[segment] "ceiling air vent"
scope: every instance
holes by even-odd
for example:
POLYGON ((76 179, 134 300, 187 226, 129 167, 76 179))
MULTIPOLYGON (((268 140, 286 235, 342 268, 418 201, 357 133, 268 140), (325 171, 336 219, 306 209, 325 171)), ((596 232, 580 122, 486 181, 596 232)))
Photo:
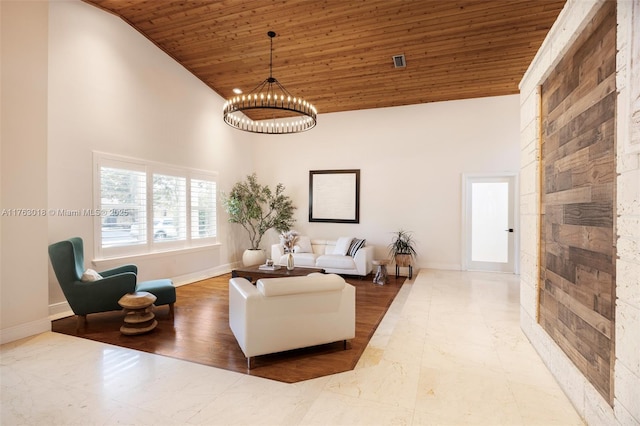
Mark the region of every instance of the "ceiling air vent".
POLYGON ((402 53, 402 55, 397 55, 393 56, 394 67, 397 68, 402 68, 406 67, 406 62, 405 57, 402 53))

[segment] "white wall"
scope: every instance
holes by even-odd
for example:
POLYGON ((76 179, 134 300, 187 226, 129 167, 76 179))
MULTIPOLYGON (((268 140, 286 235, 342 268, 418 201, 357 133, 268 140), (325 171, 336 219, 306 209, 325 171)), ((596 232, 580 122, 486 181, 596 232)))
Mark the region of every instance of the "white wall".
MULTIPOLYGON (((605 0, 569 0, 521 82, 521 141, 522 155, 520 212, 521 228, 526 230, 521 241, 521 327, 578 411, 590 425, 640 425, 640 335, 640 220, 640 160, 637 154, 624 151, 630 134, 620 131, 628 128, 624 122, 628 117, 620 114, 620 105, 629 101, 624 68, 630 51, 631 29, 631 1, 618 0, 617 59, 617 87, 619 91, 617 124, 617 216, 616 224, 618 259, 616 263, 616 314, 615 321, 614 408, 609 405, 542 328, 537 323, 537 273, 539 265, 538 221, 539 211, 539 180, 538 147, 539 99, 537 88, 577 37, 605 0)), ((635 43, 639 43, 637 31, 635 43)), ((640 63, 635 57, 635 64, 640 63)))
MULTIPOLYGON (((295 229, 314 238, 335 238, 346 235, 366 238, 369 244, 377 245, 377 256, 385 256, 392 232, 401 228, 412 231, 417 242, 418 266, 446 269, 461 269, 461 173, 518 171, 519 167, 518 95, 484 98, 319 115, 317 127, 305 133, 284 136, 260 135, 254 145, 255 167, 260 180, 274 185, 282 181, 297 206, 295 229), (360 224, 309 223, 308 218, 308 171, 322 169, 361 169, 360 224)), ((276 239, 275 233, 270 233, 263 243, 265 247, 276 239)))
POLYGON ((51 329, 47 308, 47 221, 45 216, 25 216, 29 210, 16 211, 12 209, 46 209, 47 194, 47 24, 48 4, 44 2, 24 2, 2 1, 0 5, 1 73, 1 96, 0 193, 0 209, 4 212, 0 219, 1 249, 0 270, 0 343, 51 329))
MULTIPOLYGON (((250 138, 224 124, 221 118, 223 99, 119 18, 80 1, 66 1, 50 3, 49 28, 50 57, 49 62, 48 204, 51 209, 93 209, 92 151, 99 151, 219 173, 219 189, 224 190, 251 171, 252 157, 250 138)), ((139 280, 167 277, 182 279, 203 277, 214 272, 225 272, 238 257, 236 246, 230 245, 228 223, 222 219, 218 224, 221 246, 174 255, 136 257, 133 261, 139 266, 139 280)), ((48 216, 49 243, 75 236, 83 237, 85 245, 85 260, 88 268, 94 256, 93 217, 48 216)), ((65 300, 50 267, 48 288, 50 304, 64 310, 65 300)), ((121 259, 110 262, 99 262, 97 270, 123 263, 121 259)))
MULTIPOLYGON (((452 269, 460 268, 461 173, 466 172, 497 172, 517 170, 518 160, 517 96, 510 96, 321 115, 317 129, 299 135, 267 136, 246 134, 227 127, 221 119, 222 99, 119 18, 77 0, 49 2, 47 16, 24 20, 13 14, 2 21, 16 19, 22 28, 41 37, 45 44, 48 30, 48 64, 40 63, 36 68, 48 85, 28 107, 42 116, 27 117, 31 132, 46 132, 30 150, 8 159, 3 127, 2 185, 11 180, 13 189, 29 188, 29 182, 35 182, 38 208, 72 210, 93 208, 92 155, 93 150, 219 172, 220 191, 228 191, 234 183, 255 170, 263 183, 284 182, 297 205, 298 229, 315 237, 330 238, 350 234, 365 238, 378 247, 378 255, 385 255, 392 231, 402 228, 414 231, 420 255, 419 265, 452 269), (308 170, 359 168, 362 173, 361 222, 357 225, 308 223, 308 170), (29 178, 17 173, 29 169, 29 178)), ((31 224, 20 241, 30 241, 28 254, 20 264, 31 271, 36 263, 49 278, 34 279, 34 287, 12 295, 3 267, 3 328, 36 319, 46 322, 46 314, 65 310, 65 300, 48 263, 46 245, 75 235, 84 238, 87 267, 93 258, 93 218, 49 216, 31 224), (11 309, 4 309, 5 300, 20 311, 7 323, 11 309), (40 240, 39 247, 28 239, 40 240)), ((239 227, 229 225, 223 217, 219 222, 220 245, 208 251, 196 251, 181 255, 137 258, 141 280, 159 277, 188 278, 213 271, 225 271, 240 258, 248 240, 239 227)), ((7 261, 7 246, 13 250, 18 237, 5 238, 8 232, 3 218, 3 266, 7 261)), ((11 37, 15 48, 22 48, 23 40, 11 37)), ((277 240, 273 231, 263 244, 277 240)), ((16 26, 3 26, 3 35, 16 26)), ((8 101, 3 85, 3 105, 8 101)), ((48 2, 33 2, 44 8, 48 2)), ((3 208, 7 199, 3 186, 3 208)))

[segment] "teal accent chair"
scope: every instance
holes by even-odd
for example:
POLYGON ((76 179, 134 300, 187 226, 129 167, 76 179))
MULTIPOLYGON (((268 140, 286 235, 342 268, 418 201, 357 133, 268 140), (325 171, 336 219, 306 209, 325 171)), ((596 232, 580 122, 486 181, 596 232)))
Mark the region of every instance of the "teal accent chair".
POLYGON ((50 260, 57 279, 71 309, 78 317, 77 330, 86 323, 86 318, 88 314, 122 309, 118 302, 123 295, 137 291, 147 291, 157 296, 156 305, 169 304, 171 318, 173 316, 173 306, 176 300, 176 292, 171 279, 154 280, 137 284, 137 266, 130 264, 98 273, 104 278, 89 282, 82 282, 81 278, 85 270, 84 264, 83 243, 82 239, 77 237, 51 244, 48 249, 50 260))

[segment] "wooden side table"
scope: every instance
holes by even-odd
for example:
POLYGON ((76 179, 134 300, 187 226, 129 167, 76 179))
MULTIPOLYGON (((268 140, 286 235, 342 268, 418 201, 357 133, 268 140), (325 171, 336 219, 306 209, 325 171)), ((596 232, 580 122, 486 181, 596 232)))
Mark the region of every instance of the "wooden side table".
POLYGON ((373 265, 377 266, 377 271, 373 280, 373 284, 383 285, 388 282, 388 278, 386 266, 390 261, 384 259, 382 260, 373 260, 372 263, 373 265))
POLYGON ((149 332, 154 329, 157 325, 153 311, 153 303, 157 300, 156 296, 148 292, 137 292, 125 294, 118 302, 120 306, 122 306, 125 313, 124 324, 120 329, 121 333, 125 335, 137 335, 149 332))

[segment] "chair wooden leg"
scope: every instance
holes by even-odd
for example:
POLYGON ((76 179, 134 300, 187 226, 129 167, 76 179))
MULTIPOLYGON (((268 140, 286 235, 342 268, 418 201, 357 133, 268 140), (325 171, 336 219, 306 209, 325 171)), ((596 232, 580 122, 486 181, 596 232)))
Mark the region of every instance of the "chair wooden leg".
POLYGON ((169 315, 170 319, 174 319, 175 312, 174 311, 174 303, 170 303, 172 304, 169 304, 169 315))
POLYGON ((85 315, 77 315, 77 326, 76 331, 79 332, 81 328, 83 328, 86 324, 87 320, 87 316, 85 315))

